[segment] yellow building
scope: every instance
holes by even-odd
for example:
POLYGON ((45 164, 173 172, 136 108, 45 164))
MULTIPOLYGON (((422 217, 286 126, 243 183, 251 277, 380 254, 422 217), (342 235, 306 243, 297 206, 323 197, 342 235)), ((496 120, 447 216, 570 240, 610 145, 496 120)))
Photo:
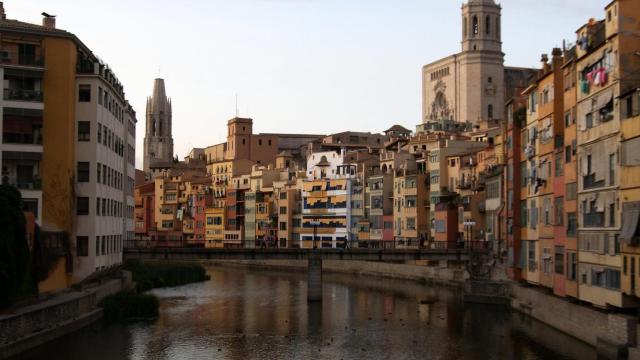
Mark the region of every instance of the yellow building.
POLYGON ((207 206, 205 209, 205 215, 206 219, 205 226, 205 247, 210 248, 223 248, 224 233, 225 227, 225 211, 224 207, 207 206))
POLYGON ((622 226, 620 235, 621 247, 621 252, 623 259, 621 286, 622 292, 629 295, 640 297, 640 258, 640 181, 640 157, 637 152, 640 147, 640 95, 635 91, 633 91, 620 99, 624 109, 622 116, 621 136, 624 140, 621 144, 620 151, 621 155, 620 178, 620 193, 622 216, 622 226))

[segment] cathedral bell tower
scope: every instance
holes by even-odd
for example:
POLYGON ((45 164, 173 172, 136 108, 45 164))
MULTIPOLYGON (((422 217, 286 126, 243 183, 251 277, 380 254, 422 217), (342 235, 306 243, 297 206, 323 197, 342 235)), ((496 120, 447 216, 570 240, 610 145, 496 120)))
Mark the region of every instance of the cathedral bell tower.
POLYGON ((495 4, 493 0, 471 0, 462 6, 462 22, 463 26, 462 37, 462 51, 485 51, 502 52, 501 47, 501 9, 499 5, 495 4))
POLYGON ((465 115, 458 120, 468 121, 476 125, 483 120, 496 120, 502 117, 502 109, 504 102, 504 56, 501 45, 501 7, 492 0, 471 0, 462 6, 462 51, 460 55, 460 113, 465 115))
POLYGON ((173 160, 172 116, 171 100, 166 96, 164 80, 159 78, 154 80, 153 95, 147 99, 146 114, 146 125, 144 143, 144 150, 143 169, 146 174, 150 174, 150 167, 155 164, 162 165, 169 165, 173 160))

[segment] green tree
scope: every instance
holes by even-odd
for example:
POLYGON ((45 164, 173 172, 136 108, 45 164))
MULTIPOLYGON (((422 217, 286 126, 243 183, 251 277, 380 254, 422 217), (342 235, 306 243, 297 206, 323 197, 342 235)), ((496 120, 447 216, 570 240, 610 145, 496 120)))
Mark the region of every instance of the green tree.
POLYGON ((6 307, 18 300, 34 293, 34 284, 31 280, 31 264, 30 253, 26 237, 26 223, 22 207, 22 200, 20 192, 12 186, 0 185, 0 304, 0 308, 6 307))

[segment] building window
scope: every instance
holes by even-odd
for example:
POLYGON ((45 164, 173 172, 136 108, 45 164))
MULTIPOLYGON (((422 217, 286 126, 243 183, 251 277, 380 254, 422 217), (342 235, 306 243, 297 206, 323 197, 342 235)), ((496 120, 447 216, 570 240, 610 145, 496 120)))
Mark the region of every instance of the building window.
POLYGON ((258 141, 258 145, 260 145, 261 147, 262 143, 262 139, 259 139, 258 141))
POLYGON ((472 31, 474 36, 479 34, 479 27, 478 20, 477 16, 473 16, 472 21, 472 31))
POLYGON ((563 204, 564 206, 564 198, 562 197, 558 197, 554 199, 555 204, 554 205, 555 221, 555 225, 557 226, 561 226, 563 225, 564 209, 563 204))
POLYGON ((90 122, 86 121, 79 121, 78 124, 78 141, 90 141, 90 122))
POLYGON ((609 185, 612 186, 615 184, 615 170, 616 166, 615 159, 615 154, 610 154, 609 157, 609 185))
POLYGON ((559 153, 555 153, 555 175, 558 176, 563 176, 563 171, 564 167, 563 160, 563 156, 562 152, 557 152, 559 153))
POLYGON ((91 85, 81 84, 80 86, 79 84, 78 101, 81 102, 90 102, 91 100, 91 85))
POLYGON ((569 280, 576 281, 577 279, 577 254, 574 252, 567 252, 567 279, 569 280))
POLYGON ((88 250, 89 246, 88 241, 88 236, 77 236, 76 239, 76 255, 79 256, 84 257, 88 256, 88 250))
POLYGON ((555 273, 558 274, 564 274, 564 247, 562 246, 555 246, 555 255, 554 260, 555 273))
POLYGON ((489 35, 490 33, 490 18, 488 15, 485 20, 486 34, 489 35))
POLYGON ((77 181, 80 182, 89 182, 90 180, 90 163, 88 162, 77 162, 77 181))
POLYGON ((287 223, 285 222, 280 222, 279 225, 279 229, 283 231, 287 230, 287 223))
POLYGON ((492 77, 488 77, 488 83, 491 84, 492 82, 492 77))
POLYGON ((489 119, 493 119, 493 106, 494 105, 490 104, 488 106, 488 117, 489 119))
POLYGON ((527 241, 528 245, 528 269, 531 273, 532 272, 537 270, 536 255, 536 242, 534 241, 527 241))
POLYGON ((582 205, 583 217, 584 220, 583 225, 585 227, 603 227, 605 218, 603 209, 599 210, 595 200, 591 201, 583 201, 582 205))
POLYGON ((522 200, 520 203, 521 227, 526 227, 528 223, 528 211, 527 204, 526 200, 522 200))
POLYGON ((88 215, 89 213, 89 198, 87 197, 77 197, 76 205, 77 207, 77 215, 88 215))

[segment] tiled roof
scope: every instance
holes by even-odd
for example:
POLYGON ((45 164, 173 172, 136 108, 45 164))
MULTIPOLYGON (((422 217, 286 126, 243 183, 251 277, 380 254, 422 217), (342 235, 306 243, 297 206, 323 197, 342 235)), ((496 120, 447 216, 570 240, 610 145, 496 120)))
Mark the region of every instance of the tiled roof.
POLYGON ((66 36, 71 36, 74 35, 64 30, 54 28, 50 28, 39 25, 33 24, 11 19, 0 19, 0 29, 3 29, 23 31, 28 30, 48 33, 61 35, 66 36))

